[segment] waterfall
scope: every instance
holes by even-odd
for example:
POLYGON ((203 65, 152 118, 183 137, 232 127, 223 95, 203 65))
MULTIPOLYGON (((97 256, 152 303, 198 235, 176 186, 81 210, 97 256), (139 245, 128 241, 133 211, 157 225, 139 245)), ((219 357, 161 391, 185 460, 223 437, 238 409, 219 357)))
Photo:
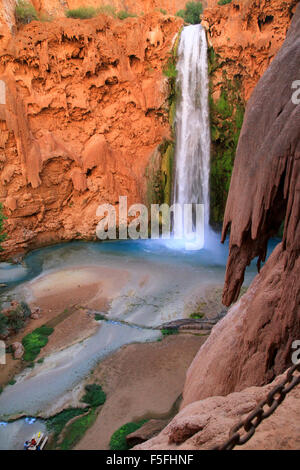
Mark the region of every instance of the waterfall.
MULTIPOLYGON (((210 161, 210 141, 209 108, 208 98, 209 88, 207 57, 207 46, 205 30, 201 25, 191 25, 182 30, 178 52, 177 75, 178 99, 176 109, 176 131, 175 164, 173 202, 178 204, 183 208, 185 204, 204 204, 204 233, 207 233, 209 225, 209 183, 210 161)), ((177 225, 182 224, 182 220, 176 219, 174 223, 174 230, 183 229, 177 225)))

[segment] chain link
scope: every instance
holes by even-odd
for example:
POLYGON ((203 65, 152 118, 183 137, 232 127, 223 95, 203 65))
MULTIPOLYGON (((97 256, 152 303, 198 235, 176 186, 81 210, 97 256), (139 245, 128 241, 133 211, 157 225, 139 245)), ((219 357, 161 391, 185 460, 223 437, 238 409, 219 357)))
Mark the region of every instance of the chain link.
POLYGON ((296 386, 300 383, 300 375, 293 375, 296 371, 300 372, 300 363, 295 365, 294 365, 289 369, 283 382, 272 389, 264 400, 260 402, 257 406, 245 419, 234 425, 230 431, 228 440, 221 445, 215 447, 211 450, 232 450, 237 445, 243 445, 253 436, 257 428, 262 421, 272 415, 277 408, 284 400, 287 394, 296 386), (239 432, 243 427, 243 435, 239 432))

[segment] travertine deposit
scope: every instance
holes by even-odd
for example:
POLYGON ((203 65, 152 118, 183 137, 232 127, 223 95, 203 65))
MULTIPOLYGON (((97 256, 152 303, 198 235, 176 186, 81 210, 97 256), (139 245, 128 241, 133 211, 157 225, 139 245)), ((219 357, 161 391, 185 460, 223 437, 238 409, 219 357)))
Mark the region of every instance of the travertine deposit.
POLYGON ((6 226, 8 240, 5 244, 5 255, 40 245, 77 238, 94 238, 97 221, 96 210, 100 203, 118 204, 119 195, 128 196, 128 204, 145 201, 146 183, 145 171, 153 152, 170 132, 168 118, 168 82, 162 71, 168 61, 173 42, 182 24, 182 19, 155 13, 122 21, 102 15, 92 20, 59 19, 50 23, 34 22, 21 28, 1 51, 0 64, 0 77, 6 88, 5 102, 0 105, 1 121, 0 164, 1 196, 8 219, 6 226))

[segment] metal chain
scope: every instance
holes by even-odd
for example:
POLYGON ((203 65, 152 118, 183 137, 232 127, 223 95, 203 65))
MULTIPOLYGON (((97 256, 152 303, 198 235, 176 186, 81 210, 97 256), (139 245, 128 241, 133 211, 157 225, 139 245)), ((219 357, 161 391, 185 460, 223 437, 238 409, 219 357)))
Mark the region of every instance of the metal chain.
POLYGON ((264 400, 260 402, 257 406, 246 418, 235 425, 230 431, 228 440, 221 445, 215 447, 211 450, 232 450, 237 445, 243 445, 253 436, 257 428, 262 421, 272 415, 277 408, 283 401, 288 393, 296 386, 300 383, 300 375, 294 375, 295 370, 296 371, 300 372, 300 363, 291 367, 287 372, 286 377, 283 382, 272 389, 264 400), (238 431, 243 428, 244 433, 242 434, 238 431), (267 406, 266 410, 263 408, 267 406))

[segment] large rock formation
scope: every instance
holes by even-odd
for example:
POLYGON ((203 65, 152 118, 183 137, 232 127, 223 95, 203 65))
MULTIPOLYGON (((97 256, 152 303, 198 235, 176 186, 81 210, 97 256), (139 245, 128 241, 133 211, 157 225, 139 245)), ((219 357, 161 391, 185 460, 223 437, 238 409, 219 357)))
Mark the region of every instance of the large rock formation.
MULTIPOLYGON (((272 383, 263 387, 251 387, 239 392, 231 393, 225 397, 215 396, 191 403, 180 411, 167 427, 155 437, 142 444, 135 446, 133 450, 207 450, 225 443, 229 436, 230 429, 250 414, 260 401, 264 400, 272 388, 284 380, 285 376, 281 375, 272 383)), ((240 447, 235 448, 239 450, 292 450, 299 449, 300 443, 300 431, 299 427, 300 417, 300 409, 299 405, 300 395, 300 387, 298 386, 289 393, 284 401, 273 414, 259 425, 254 435, 247 443, 240 447)), ((245 436, 245 431, 241 430, 241 434, 245 436)))
MULTIPOLYGON (((285 376, 283 374, 270 384, 263 387, 251 387, 239 392, 231 393, 225 397, 216 396, 192 403, 181 410, 162 432, 157 436, 142 444, 135 446, 133 450, 207 450, 225 443, 228 439, 230 429, 250 414, 260 401, 264 400, 272 388, 284 380, 285 376)), ((300 395, 300 387, 298 386, 289 393, 284 401, 273 414, 259 425, 253 437, 244 445, 234 449, 243 450, 292 450, 299 449, 300 443, 300 433, 299 429, 300 411, 299 405, 300 395)), ((245 431, 241 430, 241 434, 245 436, 245 431)))
POLYGON ((259 79, 268 67, 283 43, 296 6, 297 0, 272 0, 272 2, 265 0, 232 0, 231 4, 209 8, 204 11, 202 23, 206 28, 208 33, 209 53, 209 67, 211 87, 210 106, 212 148, 211 153, 211 163, 210 194, 211 224, 220 228, 222 224, 237 145, 242 124, 245 105, 259 79))
POLYGON ((6 230, 9 236, 5 246, 6 255, 43 244, 76 238, 94 238, 97 221, 96 210, 100 203, 118 204, 119 195, 128 196, 128 204, 145 201, 146 187, 145 171, 153 152, 170 132, 168 117, 168 82, 162 71, 168 60, 173 41, 182 24, 182 19, 155 13, 138 18, 132 18, 122 22, 102 15, 90 20, 58 19, 50 23, 33 22, 19 30, 1 49, 0 62, 1 90, 5 89, 0 106, 1 139, 0 144, 0 197, 8 217, 6 230))
POLYGON ((244 278, 245 268, 255 256, 264 261, 268 239, 277 232, 281 222, 285 219, 283 240, 277 247, 242 299, 214 329, 210 338, 200 350, 188 372, 184 392, 183 406, 212 394, 224 395, 251 385, 261 385, 269 382, 290 364, 293 339, 300 339, 300 292, 299 287, 300 265, 300 212, 299 187, 300 165, 300 105, 292 101, 293 84, 299 77, 300 55, 300 6, 298 6, 284 45, 260 81, 249 101, 239 142, 226 210, 224 224, 223 241, 230 224, 230 248, 227 266, 223 299, 226 306, 236 300, 244 278))
POLYGON ((202 24, 207 28, 209 45, 213 47, 218 64, 214 72, 212 77, 213 83, 213 96, 216 100, 224 83, 224 75, 231 81, 238 77, 241 83, 241 95, 247 102, 254 88, 280 48, 284 40, 297 4, 299 0, 271 0, 232 0, 229 4, 221 6, 217 5, 206 9, 202 16, 202 24))

